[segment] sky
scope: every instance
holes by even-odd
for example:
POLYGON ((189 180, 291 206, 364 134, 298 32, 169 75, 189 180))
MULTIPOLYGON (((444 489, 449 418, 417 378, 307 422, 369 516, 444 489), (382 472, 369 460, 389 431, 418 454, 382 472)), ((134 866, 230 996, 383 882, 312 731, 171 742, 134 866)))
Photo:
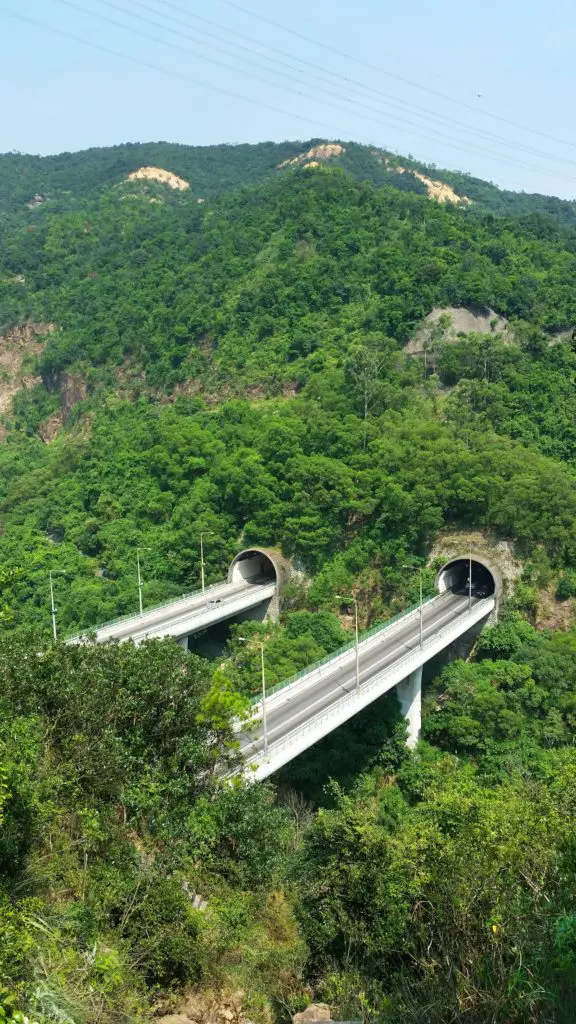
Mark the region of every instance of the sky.
POLYGON ((442 167, 466 171, 506 188, 576 198, 576 133, 574 129, 576 6, 573 0, 434 0, 353 0, 72 0, 0 0, 0 31, 2 40, 0 150, 47 154, 121 143, 164 140, 195 145, 313 138, 348 139, 380 147, 442 167))

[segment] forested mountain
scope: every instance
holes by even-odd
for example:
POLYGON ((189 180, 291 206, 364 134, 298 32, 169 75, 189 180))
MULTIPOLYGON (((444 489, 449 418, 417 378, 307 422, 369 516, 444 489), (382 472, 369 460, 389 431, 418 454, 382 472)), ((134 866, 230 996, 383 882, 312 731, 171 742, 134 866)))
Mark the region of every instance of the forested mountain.
POLYGON ((214 197, 243 186, 261 184, 290 166, 327 161, 348 171, 359 181, 367 181, 377 186, 392 184, 398 189, 427 194, 427 182, 443 183, 455 191, 454 198, 466 197, 480 208, 502 215, 546 214, 567 225, 576 225, 576 203, 549 196, 508 191, 464 173, 443 170, 385 150, 348 141, 315 140, 235 145, 197 146, 165 143, 132 143, 43 157, 18 153, 0 154, 0 211, 18 211, 35 200, 70 203, 121 182, 144 165, 163 168, 188 182, 193 198, 214 197))
POLYGON ((282 1024, 313 997, 330 1001, 342 1018, 409 1024, 571 1022, 576 991, 575 811, 576 639, 569 603, 576 590, 576 358, 570 336, 576 321, 576 236, 570 204, 499 196, 491 186, 458 186, 473 202, 435 203, 421 178, 353 143, 276 168, 324 142, 254 147, 125 146, 54 158, 2 157, 3 213, 0 217, 0 585, 0 1018, 81 1024, 131 1022, 182 1009, 189 989, 243 991, 245 1019, 282 1024), (257 688, 261 641, 270 685, 339 647, 346 638, 339 595, 355 594, 364 627, 414 601, 419 583, 405 566, 425 566, 434 542, 447 530, 474 530, 509 543, 523 571, 500 624, 484 633, 472 659, 440 669, 425 698, 424 738, 414 755, 403 747, 405 729, 395 699, 388 696, 301 758, 269 786, 221 786, 216 766, 235 762, 230 722, 257 688), (135 548, 141 548, 147 605, 199 585, 199 533, 205 533, 207 580, 218 580, 238 549, 252 543, 281 547, 303 574, 289 589, 279 624, 242 623, 217 664, 161 641, 141 646, 51 646, 48 572, 54 569, 58 625, 63 634, 135 609, 135 548), (152 178, 124 180, 142 166, 167 170, 192 185, 175 189, 152 178), (543 592, 562 614, 563 632, 537 629, 543 592), (460 330, 466 312, 482 329, 460 330))

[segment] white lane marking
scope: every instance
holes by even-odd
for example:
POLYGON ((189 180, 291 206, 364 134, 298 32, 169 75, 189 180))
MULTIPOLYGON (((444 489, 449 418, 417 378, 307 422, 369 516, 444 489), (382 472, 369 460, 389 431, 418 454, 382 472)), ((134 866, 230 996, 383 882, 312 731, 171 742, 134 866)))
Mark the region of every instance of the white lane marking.
MULTIPOLYGON (((197 610, 201 612, 212 609, 205 609, 205 601, 193 602, 184 610, 178 609, 178 617, 172 617, 170 610, 162 615, 143 624, 143 620, 139 616, 135 618, 134 626, 139 625, 139 629, 134 628, 128 623, 122 623, 119 627, 106 628, 96 633, 98 640, 109 639, 122 639, 126 638, 141 639, 146 638, 150 633, 169 623, 172 627, 176 627, 192 613, 197 610)), ((223 609, 245 594, 254 593, 254 604, 258 603, 256 599, 260 594, 262 589, 268 589, 269 584, 251 584, 244 587, 237 587, 237 592, 225 594, 218 608, 223 609)))
MULTIPOLYGON (((342 685, 337 683, 335 687, 324 693, 314 702, 305 704, 300 710, 287 719, 283 720, 276 726, 268 727, 267 732, 268 737, 277 733, 296 720, 304 714, 308 717, 308 712, 313 709, 316 705, 323 703, 327 698, 331 698, 336 691, 337 687, 343 688, 342 685)), ((391 654, 395 654, 405 645, 401 645, 390 652, 386 652, 383 658, 370 666, 370 676, 363 682, 368 682, 371 677, 381 670, 382 666, 382 661, 389 658, 391 654)), ((428 631, 433 628, 434 632, 447 618, 451 618, 456 609, 461 607, 461 605, 456 605, 448 610, 449 611, 437 619, 429 626, 428 631)), ((258 750, 258 745, 262 745, 263 739, 261 734, 254 740, 247 738, 245 744, 240 744, 241 751, 247 747, 253 747, 258 750)), ((464 609, 458 612, 458 617, 464 613, 464 609)), ((328 708, 332 702, 331 699, 328 704, 328 708)), ((329 680, 329 675, 324 681, 329 680)), ((346 691, 348 694, 354 691, 346 691)), ((248 737, 250 733, 244 735, 248 737)), ((413 651, 418 648, 412 648, 413 651)))
MULTIPOLYGON (((459 610, 462 607, 460 602, 451 606, 447 613, 439 617, 435 616, 429 624, 423 629, 423 636, 432 631, 436 631, 439 624, 444 622, 445 619, 450 618, 452 614, 458 610, 458 616, 464 612, 459 610)), ((374 667, 380 667, 384 659, 395 655, 404 647, 408 647, 409 650, 414 650, 414 647, 409 647, 407 643, 403 643, 390 651, 384 651, 382 657, 374 663, 371 663, 369 668, 370 676, 374 674, 374 667)), ((307 687, 303 685, 299 690, 295 690, 293 695, 287 698, 282 707, 291 702, 306 692, 307 687)), ((337 671, 339 666, 334 666, 332 673, 328 672, 325 676, 318 680, 315 685, 319 685, 330 680, 331 674, 337 671)), ((347 670, 354 669, 352 665, 340 666, 340 673, 347 670)), ((356 651, 352 647, 350 652, 351 656, 350 659, 352 663, 352 657, 356 651)), ((414 632, 415 637, 419 636, 418 625, 414 632)), ((270 717, 275 714, 273 707, 269 713, 270 717)), ((345 686, 341 683, 335 684, 345 690, 345 686)), ((365 668, 363 674, 361 671, 361 680, 367 669, 365 668)), ((300 681, 305 684, 306 676, 300 681)), ((374 653, 379 650, 376 646, 374 653)), ((330 662, 325 666, 328 667, 330 662)), ((309 688, 314 689, 314 686, 309 688)), ((360 652, 361 655, 361 647, 360 652)))

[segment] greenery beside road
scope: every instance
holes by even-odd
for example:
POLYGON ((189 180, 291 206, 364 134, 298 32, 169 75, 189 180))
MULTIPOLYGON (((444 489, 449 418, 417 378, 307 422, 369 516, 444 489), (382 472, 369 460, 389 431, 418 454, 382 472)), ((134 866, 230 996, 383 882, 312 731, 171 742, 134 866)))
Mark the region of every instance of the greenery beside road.
MULTIPOLYGON (((258 168, 247 146, 241 170, 230 152, 222 153, 221 184, 202 204, 154 185, 117 186, 134 154, 123 148, 113 173, 106 153, 49 163, 10 159, 0 226, 0 318, 5 329, 33 321, 57 326, 19 371, 39 378, 6 410, 0 465, 0 1019, 55 1024, 129 1024, 175 1008, 190 987, 243 989, 246 1016, 257 1024, 281 1023, 313 997, 329 1001, 341 1018, 391 1024, 571 1024, 576 993, 575 819, 576 633, 535 630, 536 608, 542 592, 568 603, 576 592, 575 353, 555 334, 576 322, 576 240, 569 210, 501 196, 506 218, 487 210, 490 188, 476 183, 486 201, 468 209, 439 207, 417 193, 366 180, 365 154, 350 150, 360 182, 337 168, 269 173, 277 151, 260 152, 258 168), (346 639, 340 595, 355 595, 364 627, 418 599, 418 569, 446 528, 485 532, 512 541, 525 567, 501 624, 483 634, 473 659, 442 668, 425 695, 423 739, 414 754, 404 748, 405 726, 393 694, 382 699, 287 767, 267 786, 224 786, 215 768, 237 759, 230 722, 259 688, 259 644, 263 643, 270 686, 338 648, 346 639), (61 635, 137 610, 136 547, 141 553, 146 605, 198 588, 202 532, 208 582, 219 579, 238 550, 251 544, 280 547, 307 575, 287 588, 279 624, 242 623, 218 663, 185 653, 170 641, 81 647, 51 646, 48 573, 53 570, 61 635), (409 355, 404 345, 434 306, 488 306, 511 321, 511 330, 453 338, 445 321, 429 333, 425 360, 409 355), (57 194, 33 211, 22 205, 38 173, 57 194)), ((145 152, 160 163, 162 144, 145 152)))

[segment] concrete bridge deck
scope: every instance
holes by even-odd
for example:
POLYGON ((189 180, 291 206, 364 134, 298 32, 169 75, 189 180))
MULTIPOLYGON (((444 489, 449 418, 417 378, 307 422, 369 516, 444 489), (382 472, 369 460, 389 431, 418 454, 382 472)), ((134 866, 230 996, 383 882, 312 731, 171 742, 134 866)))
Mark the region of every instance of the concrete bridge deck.
POLYGON ((423 607, 423 643, 420 647, 420 610, 416 609, 361 642, 359 646, 359 671, 360 687, 356 688, 356 654, 354 646, 270 696, 266 701, 267 749, 265 753, 261 701, 254 708, 255 723, 237 723, 237 732, 241 754, 248 766, 247 776, 257 779, 264 779, 399 683, 399 696, 409 723, 409 741, 415 742, 420 726, 420 689, 422 665, 463 634, 490 615, 495 605, 495 597, 468 597, 449 591, 426 602, 423 607), (403 681, 412 679, 410 686, 403 681))
POLYGON ((265 577, 255 576, 249 579, 232 582, 225 582, 206 588, 205 592, 196 592, 153 608, 143 613, 126 617, 70 638, 67 643, 80 643, 92 636, 99 642, 110 640, 133 640, 136 644, 146 639, 171 636, 179 641, 197 632, 256 607, 274 596, 276 583, 265 577))

